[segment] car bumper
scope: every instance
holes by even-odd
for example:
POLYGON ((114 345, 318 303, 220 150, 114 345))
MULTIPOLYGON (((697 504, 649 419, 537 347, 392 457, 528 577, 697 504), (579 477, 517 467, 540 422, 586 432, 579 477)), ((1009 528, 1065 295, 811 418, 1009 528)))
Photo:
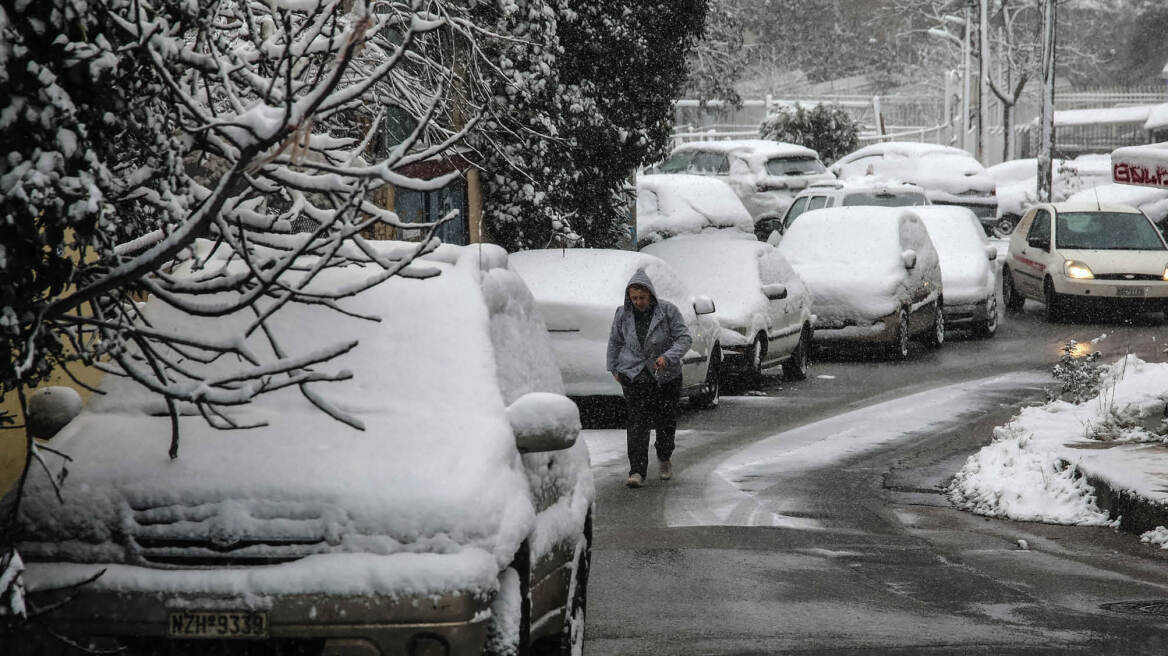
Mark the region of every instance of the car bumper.
POLYGON ((1064 295, 1094 299, 1108 299, 1125 303, 1138 304, 1150 300, 1168 300, 1168 281, 1158 280, 1074 280, 1063 277, 1055 277, 1055 291, 1064 295))
POLYGON ((959 326, 968 324, 983 323, 990 320, 990 303, 988 299, 976 303, 953 305, 945 304, 942 309, 946 326, 959 326))
POLYGON ((855 343, 889 343, 895 338, 897 325, 897 315, 893 314, 867 324, 860 324, 856 322, 846 322, 816 323, 814 330, 815 342, 819 345, 855 343))
MULTIPOLYGON (((333 656, 376 656, 422 654, 479 654, 487 635, 490 599, 481 595, 451 593, 426 598, 305 594, 264 597, 242 601, 240 597, 188 596, 173 593, 113 592, 86 592, 43 617, 42 624, 80 644, 103 649, 125 648, 128 653, 202 654, 210 652, 228 654, 247 652, 259 639, 291 650, 333 656), (244 614, 261 612, 265 623, 265 635, 256 637, 176 636, 172 623, 184 622, 185 610, 244 614)), ((76 652, 46 633, 20 634, 0 636, 0 652, 14 656, 76 652)), ((53 595, 31 595, 40 607, 52 602, 53 595)))

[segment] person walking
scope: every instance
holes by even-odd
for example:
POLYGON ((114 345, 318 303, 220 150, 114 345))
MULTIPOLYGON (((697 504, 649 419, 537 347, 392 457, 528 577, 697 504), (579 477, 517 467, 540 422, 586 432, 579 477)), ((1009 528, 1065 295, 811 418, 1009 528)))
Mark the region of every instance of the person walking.
POLYGON ((656 430, 655 447, 659 462, 659 477, 664 481, 672 478, 671 457, 675 446, 676 414, 681 388, 681 361, 692 343, 692 338, 678 308, 668 301, 658 298, 651 280, 642 268, 631 277, 626 287, 624 302, 615 312, 607 349, 607 369, 621 385, 628 410, 627 427, 627 447, 630 471, 626 484, 632 488, 641 488, 647 476, 649 436, 651 428, 656 430))

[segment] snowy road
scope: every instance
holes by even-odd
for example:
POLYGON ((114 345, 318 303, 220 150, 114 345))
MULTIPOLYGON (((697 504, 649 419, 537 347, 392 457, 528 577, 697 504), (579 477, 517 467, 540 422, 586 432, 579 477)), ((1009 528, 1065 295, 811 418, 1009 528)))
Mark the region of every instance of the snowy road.
POLYGON ((1084 342, 1107 332, 1108 353, 1131 351, 1162 358, 1159 326, 1048 325, 1037 318, 1037 307, 1028 306, 992 341, 954 341, 939 352, 919 351, 902 364, 841 359, 817 364, 808 380, 793 384, 771 381, 766 396, 728 396, 716 412, 683 414, 673 482, 662 483, 650 467, 650 486, 636 491, 625 489, 624 431, 594 430, 587 433, 599 494, 585 654, 890 653, 1163 653, 1168 646, 1168 618, 1117 613, 1100 607, 1104 603, 1168 598, 1168 559, 1132 536, 1098 528, 1076 528, 989 520, 951 509, 938 489, 974 449, 1027 398, 1039 396, 1059 343, 1068 336, 1084 342))

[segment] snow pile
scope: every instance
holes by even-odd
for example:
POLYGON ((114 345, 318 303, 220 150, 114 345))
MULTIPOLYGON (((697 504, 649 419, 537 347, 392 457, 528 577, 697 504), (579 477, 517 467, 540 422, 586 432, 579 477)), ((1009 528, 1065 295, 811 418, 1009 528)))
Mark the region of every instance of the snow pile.
POLYGON ((769 244, 757 241, 751 236, 750 240, 729 239, 714 235, 675 237, 646 247, 643 251, 659 257, 669 263, 694 293, 707 295, 716 302, 716 317, 724 327, 739 330, 750 335, 769 327, 770 302, 763 293, 762 286, 773 282, 786 285, 789 299, 797 299, 806 293, 806 287, 783 257, 769 244))
POLYGON ((817 326, 833 327, 845 322, 866 325, 913 304, 914 280, 926 279, 935 291, 940 291, 941 279, 937 254, 920 219, 908 208, 862 207, 858 206, 808 211, 792 224, 779 243, 779 251, 809 288, 813 297, 813 312, 817 317, 817 326), (916 250, 916 266, 910 273, 902 257, 908 249, 916 250))
POLYGON ((732 188, 717 178, 694 175, 674 174, 640 176, 637 181, 637 244, 643 246, 672 236, 724 229, 736 230, 753 236, 753 220, 732 188))
MULTIPOLYGON (((177 461, 166 457, 171 424, 152 395, 115 376, 104 378, 105 397, 97 397, 52 443, 74 458, 60 505, 45 474, 32 476, 20 517, 27 538, 20 548, 27 558, 80 564, 30 562, 26 576, 30 590, 75 581, 112 562, 96 588, 201 592, 237 595, 335 591, 354 594, 434 594, 452 590, 494 590, 497 574, 530 535, 535 557, 580 530, 594 491, 584 442, 562 451, 519 455, 506 406, 528 392, 562 392, 562 383, 530 293, 497 247, 442 249, 425 263, 442 274, 429 280, 393 278, 339 303, 348 315, 320 306, 288 305, 274 335, 282 350, 293 355, 316 352, 339 342, 359 341, 359 347, 313 368, 324 373, 345 372, 340 381, 307 386, 322 405, 364 426, 357 431, 313 407, 294 386, 275 391, 232 413, 247 430, 216 430, 190 407, 179 420, 184 445, 177 461), (230 545, 242 540, 256 545, 241 548, 250 556, 283 556, 281 540, 302 539, 292 562, 264 569, 158 571, 136 536, 230 545), (553 506, 539 513, 530 490, 552 491, 553 506)), ((254 319, 242 313, 212 320, 178 314, 152 299, 142 310, 160 331, 179 323, 207 337, 241 334, 239 324, 254 319)), ((352 267, 322 271, 315 284, 343 287, 370 274, 352 267)), ((266 358, 271 348, 256 335, 247 347, 266 358)), ((417 246, 373 243, 380 254, 417 246)))
POLYGON ((1148 363, 1129 355, 1110 366, 1103 376, 1102 390, 1086 403, 1074 404, 1060 399, 1022 410, 1011 422, 994 430, 994 441, 969 458, 949 487, 949 499, 957 506, 980 514, 1021 520, 1094 525, 1117 525, 1096 504, 1094 491, 1086 476, 1105 482, 1109 487, 1162 503, 1168 503, 1168 491, 1163 490, 1163 481, 1168 472, 1164 457, 1148 458, 1149 451, 1163 452, 1163 438, 1152 444, 1136 436, 1153 436, 1160 430, 1168 389, 1168 363, 1148 363), (1116 415, 1143 422, 1141 427, 1130 423, 1131 434, 1117 436, 1099 428, 1113 425, 1116 415))
POLYGON ((1168 549, 1168 528, 1162 526, 1158 526, 1154 529, 1146 532, 1141 535, 1141 542, 1158 545, 1163 549, 1168 549))
POLYGON ((970 209, 954 206, 930 206, 914 208, 915 212, 925 224, 939 257, 945 305, 962 305, 982 302, 993 296, 995 289, 995 272, 987 250, 990 246, 978 219, 970 209))

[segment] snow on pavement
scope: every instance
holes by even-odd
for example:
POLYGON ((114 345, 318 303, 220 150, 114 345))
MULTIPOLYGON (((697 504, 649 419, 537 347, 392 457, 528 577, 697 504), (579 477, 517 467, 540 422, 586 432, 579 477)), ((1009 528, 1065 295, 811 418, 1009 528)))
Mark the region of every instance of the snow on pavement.
MULTIPOLYGON (((1168 363, 1148 363, 1130 355, 1112 364, 1101 392, 1094 398, 1078 405, 1059 400, 1022 410, 1010 423, 995 429, 995 441, 972 456, 957 474, 949 490, 950 500, 960 507, 979 514, 1021 520, 1071 524, 1115 525, 1095 504, 1094 491, 1081 474, 1103 481, 1112 489, 1124 491, 1162 505, 1168 505, 1168 445, 1161 422, 1168 396, 1168 363)), ((1161 544, 1168 532, 1152 533, 1145 541, 1161 544)))

